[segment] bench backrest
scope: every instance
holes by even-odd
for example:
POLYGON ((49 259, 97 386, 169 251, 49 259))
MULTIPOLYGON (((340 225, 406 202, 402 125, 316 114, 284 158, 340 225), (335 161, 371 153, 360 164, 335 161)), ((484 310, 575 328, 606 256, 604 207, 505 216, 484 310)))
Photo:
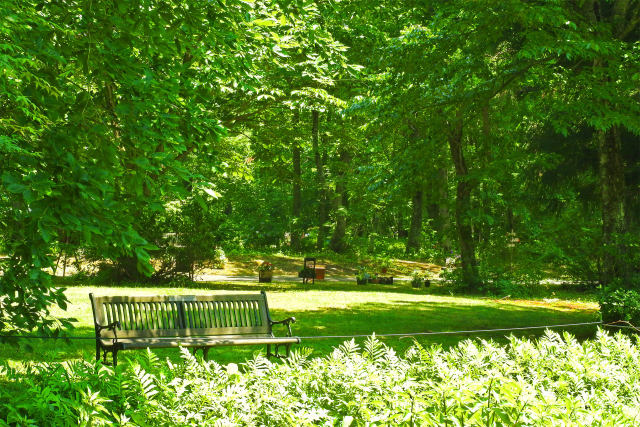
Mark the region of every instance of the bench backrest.
MULTIPOLYGON (((116 334, 120 338, 225 335, 271 334, 271 327, 265 291, 257 294, 160 296, 98 296, 90 294, 94 318, 97 325, 105 326, 116 321, 121 322, 116 334)), ((114 334, 111 330, 102 329, 100 336, 106 338, 113 338, 114 334)))

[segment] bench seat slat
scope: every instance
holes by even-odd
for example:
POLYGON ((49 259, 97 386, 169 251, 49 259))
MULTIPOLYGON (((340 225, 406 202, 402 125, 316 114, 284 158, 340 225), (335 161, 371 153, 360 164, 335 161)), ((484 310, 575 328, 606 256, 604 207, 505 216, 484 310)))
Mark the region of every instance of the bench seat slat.
MULTIPOLYGON (((143 338, 166 337, 183 337, 209 335, 260 334, 269 332, 263 327, 226 327, 222 328, 175 328, 144 330, 117 330, 116 334, 118 339, 123 338, 143 338)), ((114 337, 114 333, 109 330, 102 330, 101 337, 110 339, 114 337)))
MULTIPOLYGON (((175 339, 177 337, 159 338, 130 338, 118 339, 117 342, 121 349, 146 348, 166 348, 182 346, 187 347, 209 347, 231 345, 254 345, 277 344, 293 344, 301 342, 298 337, 253 337, 243 335, 239 336, 201 337, 192 337, 175 339)), ((112 340, 101 339, 101 344, 107 348, 113 344, 112 340)))

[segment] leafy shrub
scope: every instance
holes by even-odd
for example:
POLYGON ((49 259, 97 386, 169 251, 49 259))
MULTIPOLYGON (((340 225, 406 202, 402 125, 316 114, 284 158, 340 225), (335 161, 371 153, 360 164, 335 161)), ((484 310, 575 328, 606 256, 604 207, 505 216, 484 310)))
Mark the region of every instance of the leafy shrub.
POLYGON ((370 232, 366 237, 351 237, 349 240, 349 247, 353 248, 357 255, 362 257, 373 256, 391 258, 401 258, 406 257, 406 240, 398 239, 390 237, 377 233, 370 232))
POLYGON ((483 283, 482 290, 488 294, 496 296, 509 296, 515 298, 519 298, 531 296, 531 287, 523 283, 517 283, 511 280, 504 278, 494 280, 483 283))
POLYGON ((376 257, 374 261, 375 267, 381 271, 384 272, 389 269, 393 267, 393 263, 391 259, 387 257, 376 257))
POLYGON ((215 248, 212 254, 212 257, 210 263, 210 267, 217 269, 223 269, 225 266, 228 260, 226 255, 223 249, 221 248, 215 248))
POLYGON ((359 266, 357 270, 356 279, 361 282, 365 282, 366 283, 372 277, 367 268, 367 267, 363 266, 359 266))
POLYGON ((600 330, 596 339, 580 343, 568 334, 561 336, 550 331, 538 341, 514 338, 505 346, 485 341, 466 341, 447 351, 437 347, 423 348, 416 344, 402 358, 374 338, 368 339, 361 348, 353 341, 345 342, 326 357, 310 359, 307 351, 297 351, 282 363, 273 363, 258 355, 240 366, 231 363, 225 367, 213 361, 205 362, 182 349, 182 363, 162 362, 151 352, 133 353, 131 361, 114 368, 86 362, 74 362, 28 365, 21 371, 5 366, 0 367, 0 419, 10 424, 83 425, 119 424, 138 425, 353 425, 376 424, 450 425, 634 425, 640 405, 640 350, 635 340, 620 334, 612 336, 600 330))
POLYGON ((603 322, 627 321, 636 326, 640 326, 640 293, 634 290, 620 289, 610 290, 604 292, 600 299, 600 309, 602 316, 603 322))

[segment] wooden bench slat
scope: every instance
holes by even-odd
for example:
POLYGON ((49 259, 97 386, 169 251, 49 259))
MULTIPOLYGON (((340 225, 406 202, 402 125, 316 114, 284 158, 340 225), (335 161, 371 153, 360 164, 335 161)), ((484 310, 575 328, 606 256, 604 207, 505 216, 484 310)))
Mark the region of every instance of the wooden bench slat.
POLYGON ((102 311, 98 305, 97 310, 103 312, 96 316, 98 324, 108 324, 117 320, 121 322, 122 331, 127 331, 165 329, 191 329, 240 328, 248 328, 265 327, 265 323, 260 320, 265 317, 257 301, 231 302, 224 301, 212 304, 194 303, 187 302, 183 303, 171 302, 166 304, 156 302, 147 304, 135 303, 117 303, 104 301, 102 305, 102 311), (160 321, 151 321, 149 317, 161 317, 160 321), (215 319, 217 314, 220 319, 215 319))
MULTIPOLYGON (((258 337, 236 336, 223 336, 219 337, 203 337, 201 338, 193 337, 177 339, 147 338, 142 338, 130 339, 126 338, 117 340, 119 344, 123 349, 144 348, 168 348, 181 346, 188 347, 211 347, 231 345, 254 345, 277 344, 292 344, 299 343, 300 339, 296 337, 258 337)), ((111 340, 101 339, 102 346, 108 346, 112 344, 111 340)))
POLYGON ((221 294, 199 295, 166 295, 162 296, 152 295, 121 296, 123 295, 113 296, 102 295, 93 297, 96 303, 109 302, 119 303, 140 302, 183 302, 206 301, 243 301, 256 299, 257 300, 263 299, 262 298, 261 294, 249 293, 245 294, 221 294))
POLYGON ((215 335, 251 334, 254 333, 264 333, 267 329, 260 327, 225 327, 221 328, 174 328, 160 329, 138 330, 117 330, 116 334, 109 330, 103 330, 100 337, 107 338, 113 338, 116 336, 119 338, 132 338, 139 337, 143 338, 158 337, 175 337, 182 336, 187 337, 192 336, 215 335))

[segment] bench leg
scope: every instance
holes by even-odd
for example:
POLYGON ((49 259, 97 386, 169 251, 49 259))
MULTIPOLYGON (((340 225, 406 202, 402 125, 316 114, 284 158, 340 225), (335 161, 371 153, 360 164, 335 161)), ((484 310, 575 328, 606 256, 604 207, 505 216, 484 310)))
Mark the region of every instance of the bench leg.
POLYGON ((287 358, 290 356, 290 352, 291 344, 279 344, 275 344, 275 350, 272 354, 271 349, 271 345, 267 343, 267 358, 269 359, 272 357, 279 359, 287 358), (281 345, 285 346, 285 355, 280 355, 279 351, 281 345))
MULTIPOLYGON (((107 361, 107 353, 110 351, 112 354, 112 366, 116 367, 117 365, 117 356, 118 350, 114 348, 115 349, 109 350, 105 349, 101 351, 103 351, 102 360, 103 358, 102 363, 105 365, 110 365, 107 361)), ((100 349, 97 349, 96 355, 98 362, 100 359, 100 349)))
POLYGON ((96 361, 99 361, 100 359, 100 352, 101 348, 99 342, 96 342, 96 361))
POLYGON ((275 347, 275 353, 273 356, 279 359, 281 359, 288 358, 290 354, 290 350, 291 344, 276 344, 275 347), (281 345, 285 347, 285 355, 280 355, 280 349, 281 345))
POLYGON ((210 347, 193 347, 192 352, 193 355, 196 356, 198 350, 202 350, 203 358, 206 361, 208 361, 208 354, 210 347))

